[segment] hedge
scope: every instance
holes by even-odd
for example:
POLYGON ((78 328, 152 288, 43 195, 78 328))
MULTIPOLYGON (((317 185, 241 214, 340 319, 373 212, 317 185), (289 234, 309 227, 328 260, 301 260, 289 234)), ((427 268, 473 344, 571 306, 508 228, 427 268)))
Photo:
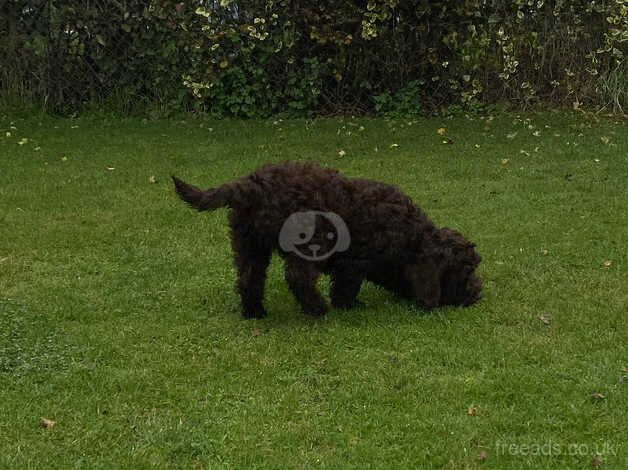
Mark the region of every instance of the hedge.
POLYGON ((265 0, 249 1, 91 0, 24 1, 4 0, 0 17, 0 95, 38 103, 55 112, 74 112, 91 105, 111 106, 127 113, 145 109, 196 110, 221 116, 260 117, 275 114, 368 113, 413 114, 429 112, 450 106, 472 109, 492 103, 507 103, 517 109, 540 105, 605 108, 620 113, 627 103, 628 68, 624 59, 628 42, 628 1, 460 0, 456 1, 400 0, 341 1, 265 0))

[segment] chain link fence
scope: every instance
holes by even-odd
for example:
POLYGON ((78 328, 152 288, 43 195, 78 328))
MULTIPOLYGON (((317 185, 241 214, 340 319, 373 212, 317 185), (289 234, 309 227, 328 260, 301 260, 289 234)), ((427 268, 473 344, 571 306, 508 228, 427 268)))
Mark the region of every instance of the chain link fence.
MULTIPOLYGON (((129 112, 148 104, 174 104, 183 105, 188 93, 181 80, 183 69, 189 66, 186 57, 188 35, 178 27, 182 19, 171 17, 183 11, 183 4, 172 2, 122 2, 103 0, 76 1, 72 0, 26 1, 4 0, 0 17, 0 88, 6 98, 41 103, 50 111, 65 113, 72 112, 88 104, 109 106, 129 112)), ((197 19, 187 8, 190 19, 197 19)))

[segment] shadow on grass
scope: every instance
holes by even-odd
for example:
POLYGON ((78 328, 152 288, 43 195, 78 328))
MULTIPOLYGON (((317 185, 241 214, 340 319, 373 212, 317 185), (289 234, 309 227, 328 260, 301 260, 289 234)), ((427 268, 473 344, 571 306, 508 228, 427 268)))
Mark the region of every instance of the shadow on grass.
POLYGON ((362 290, 360 297, 361 304, 351 309, 339 309, 331 307, 325 316, 319 317, 312 317, 303 313, 298 303, 286 292, 278 296, 271 293, 267 296, 266 304, 269 312, 267 318, 256 320, 249 320, 241 319, 239 315, 239 305, 233 305, 233 310, 224 313, 242 325, 273 330, 295 330, 313 328, 334 329, 340 327, 368 328, 381 326, 402 328, 419 323, 434 324, 456 320, 465 315, 472 314, 477 311, 477 307, 443 307, 430 310, 423 310, 411 301, 396 296, 383 289, 367 284, 362 290))

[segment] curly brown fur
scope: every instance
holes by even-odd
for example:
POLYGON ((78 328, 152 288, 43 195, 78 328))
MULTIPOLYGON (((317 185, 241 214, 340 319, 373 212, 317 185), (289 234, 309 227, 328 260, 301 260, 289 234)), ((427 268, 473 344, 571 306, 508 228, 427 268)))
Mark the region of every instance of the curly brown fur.
MULTIPOLYGON (((333 170, 306 163, 286 163, 279 165, 267 165, 249 175, 216 188, 203 191, 174 177, 175 188, 181 199, 200 211, 228 207, 231 238, 238 275, 237 288, 242 300, 243 317, 257 319, 266 315, 263 303, 265 276, 273 251, 277 251, 285 259, 285 276, 288 286, 307 314, 319 316, 327 311, 327 303, 315 286, 319 273, 328 273, 331 279, 331 302, 334 307, 352 308, 355 304, 363 280, 371 281, 428 309, 441 305, 470 305, 481 297, 481 282, 475 271, 481 259, 470 242, 459 233, 447 228, 437 228, 411 200, 394 186, 365 179, 350 179, 333 170), (335 252, 325 260, 309 261, 279 247, 280 232, 284 223, 292 214, 308 211, 334 212, 342 218, 350 232, 350 244, 346 251, 335 252)), ((335 240, 328 240, 331 222, 323 217, 310 241, 324 253, 334 249, 335 240)))

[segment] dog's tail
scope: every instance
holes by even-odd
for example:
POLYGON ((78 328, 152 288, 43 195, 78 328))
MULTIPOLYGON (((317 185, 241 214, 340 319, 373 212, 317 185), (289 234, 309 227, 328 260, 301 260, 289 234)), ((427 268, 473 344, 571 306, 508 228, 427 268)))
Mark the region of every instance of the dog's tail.
POLYGON ((229 201, 232 191, 231 185, 227 184, 222 186, 204 191, 192 185, 188 184, 173 175, 172 179, 174 183, 175 189, 180 198, 192 207, 200 211, 213 210, 219 208, 224 207, 229 205, 229 201))

